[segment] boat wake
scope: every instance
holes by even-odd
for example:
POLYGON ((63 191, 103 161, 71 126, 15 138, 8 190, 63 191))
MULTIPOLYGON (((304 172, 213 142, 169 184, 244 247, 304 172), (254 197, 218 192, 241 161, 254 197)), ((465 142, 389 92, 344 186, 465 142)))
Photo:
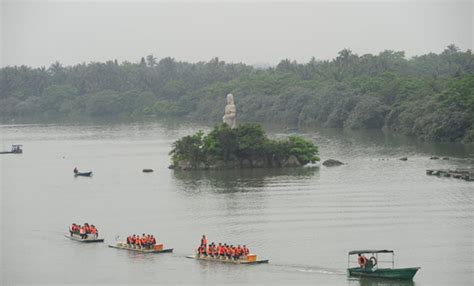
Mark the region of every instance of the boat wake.
POLYGON ((296 272, 312 274, 333 275, 346 275, 346 273, 347 272, 336 269, 325 268, 316 266, 298 265, 294 265, 274 264, 270 264, 271 266, 280 268, 284 270, 292 272, 296 272))

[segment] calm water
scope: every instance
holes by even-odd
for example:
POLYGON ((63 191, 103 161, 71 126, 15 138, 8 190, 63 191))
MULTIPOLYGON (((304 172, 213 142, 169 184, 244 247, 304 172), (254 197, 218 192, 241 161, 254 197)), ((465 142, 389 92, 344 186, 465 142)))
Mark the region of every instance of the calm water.
MULTIPOLYGON (((30 125, 0 127, 2 149, 8 149, 10 144, 22 143, 26 152, 21 155, 0 155, 1 205, 1 285, 70 283, 93 284, 171 284, 300 284, 325 285, 474 285, 474 183, 425 175, 425 168, 473 167, 474 150, 461 145, 440 145, 420 144, 369 133, 344 134, 337 132, 308 133, 303 135, 320 145, 322 159, 335 158, 349 163, 345 166, 279 170, 215 171, 211 172, 174 172, 168 169, 170 144, 177 138, 195 131, 193 126, 164 126, 149 124, 143 125, 93 126, 86 127, 30 125), (347 251, 361 248, 384 248, 396 250, 395 266, 403 267, 418 266, 422 268, 411 283, 347 279, 347 251), (259 257, 271 259, 268 265, 244 266, 202 262, 184 258, 192 253, 202 234, 207 234, 210 241, 247 244, 259 257), (133 233, 155 233, 160 241, 175 249, 174 254, 144 255, 108 248, 106 244, 133 233), (62 236, 71 222, 95 224, 106 240, 105 244, 82 244, 68 240, 62 236), (83 171, 94 170, 93 178, 74 178, 71 170, 76 166, 83 171), (450 156, 450 160, 428 160, 431 155, 450 156), (153 168, 155 173, 145 174, 140 171, 144 168, 153 168), (396 160, 408 155, 408 162, 396 160)), ((276 138, 286 134, 271 133, 276 138)))

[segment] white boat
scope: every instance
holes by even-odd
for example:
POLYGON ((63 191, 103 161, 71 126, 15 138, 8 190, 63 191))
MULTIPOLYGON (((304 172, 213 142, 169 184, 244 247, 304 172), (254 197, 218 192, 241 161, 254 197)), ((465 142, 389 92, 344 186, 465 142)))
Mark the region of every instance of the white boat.
POLYGON ((100 242, 104 242, 104 240, 103 238, 99 238, 95 235, 91 234, 86 234, 86 237, 84 238, 80 237, 82 236, 78 234, 65 234, 64 236, 69 239, 81 242, 87 243, 100 242))

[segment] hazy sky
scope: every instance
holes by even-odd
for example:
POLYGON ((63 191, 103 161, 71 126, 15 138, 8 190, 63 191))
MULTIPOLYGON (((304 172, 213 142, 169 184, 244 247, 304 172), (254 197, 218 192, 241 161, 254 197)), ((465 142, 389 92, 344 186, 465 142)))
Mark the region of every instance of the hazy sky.
POLYGON ((341 50, 348 47, 358 54, 377 53, 386 49, 406 51, 407 56, 441 51, 452 42, 464 50, 473 48, 473 1, 425 1, 371 2, 353 1, 339 2, 309 1, 296 3, 284 2, 273 3, 266 1, 257 3, 220 1, 219 3, 192 1, 186 3, 164 2, 101 1, 97 2, 73 1, 26 1, 0 0, 1 34, 1 66, 13 65, 46 66, 57 60, 67 65, 84 62, 114 59, 136 62, 143 56, 153 54, 159 58, 170 56, 176 59, 194 62, 207 61, 216 56, 228 62, 263 63, 274 64, 287 57, 304 63, 313 56, 319 59, 332 59, 341 50))

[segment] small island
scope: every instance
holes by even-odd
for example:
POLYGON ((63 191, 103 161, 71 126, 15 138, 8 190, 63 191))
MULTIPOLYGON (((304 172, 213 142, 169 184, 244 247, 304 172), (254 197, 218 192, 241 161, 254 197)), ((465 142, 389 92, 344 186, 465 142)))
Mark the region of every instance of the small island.
POLYGON ((318 147, 311 142, 299 136, 290 136, 284 140, 273 140, 268 138, 260 125, 256 124, 242 124, 232 129, 228 124, 224 123, 216 127, 207 135, 200 131, 193 135, 186 136, 178 140, 173 143, 173 148, 170 152, 172 163, 170 169, 187 170, 225 169, 248 168, 273 168, 294 167, 303 166, 309 163, 314 163, 320 160, 318 156, 318 147))

